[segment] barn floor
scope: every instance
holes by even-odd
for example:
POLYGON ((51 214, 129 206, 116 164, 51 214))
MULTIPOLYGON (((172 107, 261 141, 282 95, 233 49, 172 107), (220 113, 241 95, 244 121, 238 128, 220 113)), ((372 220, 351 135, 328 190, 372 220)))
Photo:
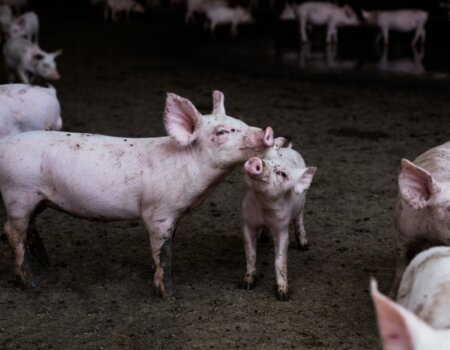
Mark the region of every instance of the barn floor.
MULTIPOLYGON (((227 112, 255 126, 272 126, 277 134, 291 138, 308 163, 319 168, 308 195, 305 222, 311 245, 308 252, 298 251, 292 243, 288 262, 291 298, 289 302, 277 302, 274 292, 273 248, 271 243, 259 243, 258 259, 259 279, 256 289, 249 291, 236 288, 245 271, 239 207, 243 173, 238 169, 224 181, 203 205, 181 221, 174 244, 173 272, 177 298, 169 301, 160 299, 152 291, 152 264, 147 233, 140 222, 98 223, 77 219, 52 210, 45 211, 36 221, 53 264, 46 272, 35 265, 35 274, 41 285, 35 290, 21 290, 14 281, 12 252, 6 242, 0 244, 0 349, 226 349, 243 348, 276 349, 379 349, 374 313, 368 291, 369 276, 376 277, 383 292, 388 290, 394 266, 394 231, 392 215, 396 194, 396 178, 401 158, 413 159, 425 150, 448 140, 449 83, 445 76, 395 77, 363 73, 311 74, 299 72, 291 67, 275 67, 269 58, 247 63, 240 49, 265 40, 252 31, 245 31, 233 43, 223 31, 213 40, 196 28, 186 29, 181 18, 172 18, 169 26, 161 17, 140 18, 130 23, 103 23, 95 10, 88 12, 73 8, 58 16, 56 11, 44 13, 41 19, 42 47, 49 50, 65 49, 58 62, 62 80, 55 83, 61 103, 65 130, 134 137, 164 136, 162 116, 166 91, 175 92, 190 99, 202 113, 208 113, 212 106, 210 94, 214 88, 225 92, 227 112)), ((1 208, 0 219, 4 222, 4 212, 1 208)))

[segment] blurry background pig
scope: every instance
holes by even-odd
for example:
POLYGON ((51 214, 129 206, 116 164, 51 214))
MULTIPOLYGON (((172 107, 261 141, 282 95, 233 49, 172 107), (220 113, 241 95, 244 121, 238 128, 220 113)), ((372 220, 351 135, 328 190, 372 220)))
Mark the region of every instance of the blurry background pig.
POLYGON ((9 71, 9 81, 13 83, 15 74, 19 78, 21 82, 28 84, 33 81, 36 76, 47 80, 59 80, 60 76, 56 67, 55 58, 59 56, 62 52, 62 49, 52 53, 45 52, 36 44, 28 40, 21 37, 8 39, 3 48, 3 55, 6 66, 9 71))
POLYGON ((403 10, 387 11, 363 11, 362 13, 363 17, 367 24, 379 27, 380 32, 376 39, 376 45, 382 40, 384 45, 389 45, 389 32, 390 30, 402 32, 408 32, 415 31, 411 45, 414 46, 419 42, 424 46, 426 37, 425 26, 428 19, 428 13, 422 10, 401 9, 403 10))
POLYGON ((56 95, 56 90, 51 86, 47 88, 22 84, 8 84, 4 85, 0 85, 0 136, 4 136, 21 132, 36 130, 60 130, 62 127, 62 120, 60 114, 60 105, 56 95))
POLYGON ((397 260, 394 278, 390 293, 391 298, 395 296, 404 271, 409 261, 419 252, 429 247, 439 245, 450 245, 450 142, 431 149, 416 158, 413 163, 405 159, 401 162, 401 170, 398 178, 399 192, 395 210, 395 223, 397 231, 397 260))
POLYGON ((361 24, 354 10, 347 5, 340 7, 331 3, 319 2, 306 2, 299 5, 294 5, 286 4, 285 8, 280 16, 280 19, 285 20, 297 19, 299 23, 299 30, 302 42, 304 43, 308 42, 307 27, 311 25, 315 26, 326 25, 327 29, 325 40, 327 44, 332 43, 337 43, 338 39, 337 29, 342 26, 355 26, 361 24))
POLYGON ((242 283, 242 288, 251 289, 254 285, 256 278, 256 244, 259 231, 264 228, 268 228, 272 234, 275 250, 275 267, 278 299, 284 301, 289 299, 287 276, 287 257, 289 242, 289 226, 292 221, 295 231, 295 238, 300 249, 306 249, 308 244, 303 218, 304 208, 306 197, 306 192, 310 186, 314 175, 316 171, 316 167, 306 167, 303 159, 300 154, 289 147, 281 148, 286 139, 277 137, 274 147, 267 152, 263 158, 253 157, 246 162, 244 167, 245 173, 246 190, 242 202, 242 214, 244 222, 243 234, 247 268, 246 274, 242 283))
POLYGON ((86 134, 41 131, 24 133, 0 139, 0 189, 6 210, 7 220, 4 228, 15 254, 15 272, 25 286, 36 286, 29 268, 25 243, 28 231, 33 229, 35 215, 42 210, 44 203, 79 217, 104 220, 142 219, 149 232, 153 258, 155 264, 154 283, 158 293, 164 296, 173 295, 171 272, 172 240, 177 221, 191 209, 201 204, 216 185, 237 166, 250 157, 274 145, 273 132, 270 127, 265 130, 248 126, 241 121, 225 115, 223 93, 214 91, 214 108, 211 115, 202 116, 189 100, 173 94, 167 96, 164 119, 168 137, 132 139, 86 134))
POLYGON ((449 348, 450 340, 450 305, 448 301, 450 297, 450 247, 434 247, 423 252, 416 256, 407 268, 401 282, 398 294, 396 299, 397 303, 390 300, 377 291, 376 283, 372 280, 371 292, 377 315, 380 334, 385 350, 407 349, 416 350, 444 350, 449 348))

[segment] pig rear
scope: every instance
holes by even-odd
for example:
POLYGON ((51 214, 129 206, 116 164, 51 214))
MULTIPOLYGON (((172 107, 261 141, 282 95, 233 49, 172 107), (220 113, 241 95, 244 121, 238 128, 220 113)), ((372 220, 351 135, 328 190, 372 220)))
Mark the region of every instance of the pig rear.
POLYGON ((52 87, 45 88, 37 86, 31 86, 24 84, 8 84, 4 85, 0 85, 0 136, 4 136, 17 133, 35 130, 60 130, 62 127, 62 119, 60 113, 60 105, 56 95, 56 90, 52 87))

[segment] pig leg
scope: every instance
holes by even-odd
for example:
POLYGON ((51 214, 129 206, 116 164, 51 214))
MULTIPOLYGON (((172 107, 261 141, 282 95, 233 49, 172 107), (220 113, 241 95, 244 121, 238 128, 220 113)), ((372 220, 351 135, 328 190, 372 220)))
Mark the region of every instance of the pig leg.
POLYGON ((29 79, 26 72, 25 71, 21 69, 17 69, 17 74, 22 82, 22 83, 26 84, 30 84, 29 79))
POLYGON ((231 36, 237 36, 238 32, 237 27, 238 27, 238 23, 237 22, 233 22, 231 26, 231 36))
POLYGON ((289 300, 288 284, 287 277, 287 257, 289 241, 289 233, 287 228, 286 230, 275 232, 273 237, 274 241, 275 259, 275 269, 277 285, 277 296, 280 301, 285 301, 289 300))
POLYGON ((423 46, 425 39, 425 31, 423 27, 421 26, 419 26, 416 28, 415 35, 411 44, 412 48, 413 46, 414 48, 420 39, 423 46))
POLYGON ((307 21, 304 15, 299 18, 299 27, 301 39, 302 43, 306 43, 308 42, 307 31, 306 33, 307 21))
POLYGON ((383 43, 386 47, 389 43, 389 28, 385 27, 382 28, 383 43))
POLYGON ((144 220, 146 226, 150 234, 150 240, 153 258, 155 266, 154 279, 154 284, 158 295, 165 297, 171 297, 173 294, 172 273, 171 269, 172 259, 172 241, 174 229, 174 221, 166 218, 154 221, 148 221, 144 220))
POLYGON ((13 197, 8 195, 7 193, 1 193, 4 200, 7 217, 7 220, 4 226, 5 232, 8 238, 9 243, 13 249, 15 256, 15 271, 17 276, 25 287, 36 287, 30 268, 28 254, 26 247, 26 241, 28 228, 30 219, 35 208, 41 199, 28 193, 19 196, 15 195, 13 197))
POLYGON ((333 24, 329 24, 327 30, 326 42, 327 44, 336 43, 337 41, 337 30, 335 25, 333 24))
POLYGON ((253 288, 255 284, 256 280, 256 271, 257 243, 258 229, 252 228, 251 229, 248 225, 244 225, 243 233, 244 237, 244 244, 246 260, 246 274, 243 280, 240 285, 240 288, 249 290, 253 288))
POLYGON ((307 240, 306 232, 304 226, 304 217, 303 219, 304 212, 303 207, 299 215, 293 220, 295 235, 296 242, 299 249, 299 250, 306 251, 309 249, 308 238, 307 240))
POLYGON ((408 262, 407 260, 408 252, 407 246, 404 244, 397 244, 397 250, 396 265, 394 273, 394 276, 389 294, 390 298, 394 300, 396 299, 398 290, 403 274, 406 269, 408 262))

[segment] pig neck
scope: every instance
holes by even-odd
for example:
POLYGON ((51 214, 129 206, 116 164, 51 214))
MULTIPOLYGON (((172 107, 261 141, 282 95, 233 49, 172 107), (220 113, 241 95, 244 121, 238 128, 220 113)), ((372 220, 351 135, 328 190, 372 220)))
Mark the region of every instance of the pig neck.
POLYGON ((284 210, 286 206, 286 203, 290 201, 293 195, 291 190, 277 196, 271 196, 266 193, 262 192, 258 192, 254 191, 253 193, 260 205, 262 209, 266 211, 275 213, 284 210))
POLYGON ((197 145, 193 145, 184 149, 173 151, 173 144, 167 146, 168 152, 162 156, 170 163, 174 156, 177 158, 173 161, 176 165, 175 171, 172 173, 174 185, 178 183, 179 190, 188 193, 185 203, 186 208, 182 208, 185 210, 193 209, 203 203, 214 188, 219 184, 222 179, 232 172, 235 166, 231 165, 224 167, 214 166, 208 158, 207 153, 202 148, 197 145), (180 176, 184 179, 180 182, 180 176))

